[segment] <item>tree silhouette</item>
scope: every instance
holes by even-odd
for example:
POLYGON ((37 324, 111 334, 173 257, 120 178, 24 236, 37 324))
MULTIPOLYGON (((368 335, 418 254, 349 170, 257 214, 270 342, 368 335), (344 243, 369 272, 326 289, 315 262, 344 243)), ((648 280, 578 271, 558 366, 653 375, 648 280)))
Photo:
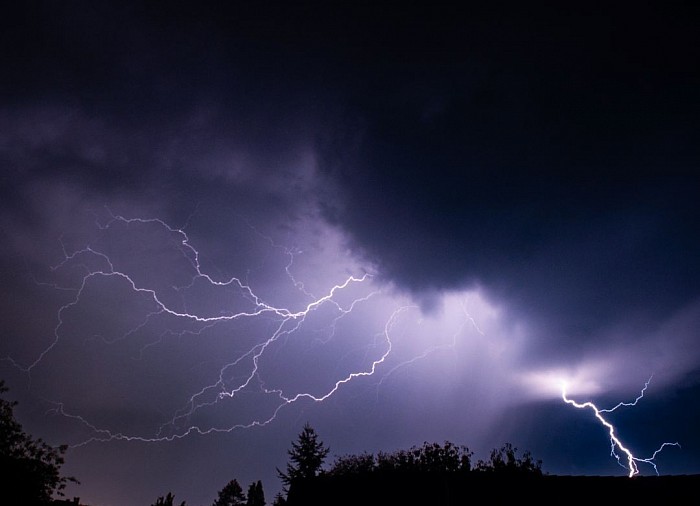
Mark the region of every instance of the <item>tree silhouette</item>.
POLYGON ((471 459, 472 453, 466 446, 458 446, 446 440, 443 445, 425 442, 421 448, 415 447, 411 449, 416 469, 422 472, 435 472, 452 473, 460 471, 468 473, 471 469, 471 459))
POLYGON ((304 426, 302 432, 299 434, 297 442, 292 442, 292 447, 288 452, 290 460, 284 473, 277 469, 279 476, 285 486, 285 490, 288 491, 290 485, 295 481, 301 478, 306 479, 315 477, 318 473, 329 451, 322 442, 318 441, 318 436, 313 428, 307 422, 304 426))
MULTIPOLYGON (((61 477, 60 469, 64 462, 63 456, 68 446, 51 447, 41 439, 35 439, 23 431, 21 425, 14 417, 14 408, 18 403, 0 398, 0 467, 3 471, 3 478, 7 486, 2 488, 7 497, 12 497, 16 504, 31 505, 49 504, 54 494, 63 496, 63 490, 68 482, 78 483, 74 477, 61 477)), ((0 381, 0 394, 7 392, 4 381, 0 381)))
POLYGON ((246 498, 240 485, 236 479, 233 479, 222 489, 218 493, 218 498, 213 504, 213 506, 244 506, 246 498))
POLYGON ((283 493, 278 493, 275 497, 273 501, 272 506, 286 506, 287 502, 285 498, 282 494, 283 493))
POLYGON ((502 448, 492 450, 488 461, 484 461, 480 460, 477 465, 476 470, 482 472, 490 472, 512 474, 542 475, 541 466, 543 461, 539 460, 535 461, 529 451, 526 451, 521 458, 517 458, 517 449, 510 443, 506 443, 502 448))
POLYGON ((258 482, 251 483, 248 490, 246 506, 265 506, 265 501, 263 489, 262 484, 260 480, 256 481, 258 482))
POLYGON ((466 473, 471 470, 471 458, 473 454, 467 447, 456 445, 446 440, 443 445, 425 442, 421 447, 415 446, 408 450, 399 450, 392 453, 381 452, 376 456, 366 453, 358 455, 350 455, 336 458, 327 474, 333 475, 353 475, 366 474, 374 472, 411 472, 434 473, 454 473, 459 472, 466 473))
POLYGON ((332 464, 328 473, 333 476, 354 475, 368 474, 376 470, 374 455, 366 452, 358 455, 348 455, 337 457, 332 464))
MULTIPOLYGON (((160 496, 152 506, 175 506, 174 499, 174 495, 170 492, 165 496, 160 496)), ((179 506, 186 506, 185 500, 179 506)))

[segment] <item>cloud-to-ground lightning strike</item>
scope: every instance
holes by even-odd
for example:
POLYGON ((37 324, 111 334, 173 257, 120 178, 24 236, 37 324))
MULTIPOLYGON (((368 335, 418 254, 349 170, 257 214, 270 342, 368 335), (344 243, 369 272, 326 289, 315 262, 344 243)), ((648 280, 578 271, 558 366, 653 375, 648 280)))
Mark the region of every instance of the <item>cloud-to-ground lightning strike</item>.
MULTIPOLYGON (((351 275, 334 285, 321 296, 315 297, 290 273, 295 251, 284 249, 289 260, 284 269, 293 286, 306 300, 296 309, 281 307, 263 300, 249 284, 236 277, 218 280, 202 270, 199 252, 191 243, 184 229, 172 227, 160 219, 128 218, 110 213, 108 223, 97 226, 100 232, 106 233, 113 227, 156 227, 168 236, 170 247, 175 249, 191 273, 183 285, 170 287, 177 292, 186 291, 201 281, 212 287, 235 289, 248 306, 246 310, 226 314, 208 315, 189 311, 184 303, 177 307, 168 302, 158 287, 150 286, 120 266, 118 260, 95 244, 88 244, 70 253, 62 243, 64 259, 50 270, 54 273, 62 269, 79 268, 81 273, 76 284, 69 288, 76 294, 57 310, 57 320, 51 341, 28 366, 20 367, 29 375, 47 359, 64 337, 67 312, 81 304, 91 284, 99 279, 124 281, 130 292, 144 297, 152 307, 138 323, 120 337, 102 341, 110 345, 127 338, 143 328, 158 315, 187 321, 193 329, 181 330, 181 334, 199 334, 220 323, 249 319, 264 319, 275 322, 271 332, 220 368, 217 380, 190 396, 185 406, 180 409, 151 436, 134 434, 103 427, 76 413, 63 402, 56 402, 54 412, 77 422, 91 434, 88 438, 72 446, 80 446, 97 441, 121 440, 151 442, 179 439, 192 434, 205 434, 266 425, 273 422, 282 408, 304 399, 319 403, 332 396, 344 385, 360 377, 372 376, 392 351, 391 330, 409 306, 398 306, 390 314, 381 332, 377 333, 372 349, 377 351, 367 365, 334 379, 319 394, 306 391, 290 393, 280 386, 267 386, 260 369, 260 362, 272 346, 291 337, 300 330, 312 313, 321 309, 332 311, 327 337, 319 342, 326 344, 336 332, 336 325, 361 305, 380 293, 372 288, 361 295, 345 296, 344 302, 339 301, 340 294, 353 286, 371 281, 371 274, 351 275), (235 397, 253 388, 268 399, 275 399, 274 405, 267 414, 222 427, 186 423, 200 409, 235 397), (244 362, 251 368, 232 385, 228 372, 244 362)), ((155 342, 141 347, 141 353, 155 342)), ((66 288, 58 284, 49 284, 55 288, 66 288)))
POLYGON ((565 382, 562 382, 562 399, 567 403, 579 409, 589 408, 593 411, 595 416, 608 431, 611 447, 611 455, 615 457, 619 465, 628 470, 628 476, 633 477, 639 473, 639 469, 637 463, 645 463, 651 465, 658 475, 658 469, 654 461, 659 452, 668 446, 680 446, 679 442, 665 442, 653 453, 651 457, 645 458, 635 457, 630 449, 623 444, 617 435, 613 424, 603 417, 603 413, 610 413, 623 406, 627 407, 634 406, 644 397, 644 393, 648 387, 651 377, 645 384, 638 397, 632 402, 627 403, 621 402, 612 408, 603 409, 599 408, 591 401, 580 403, 568 398, 566 392, 567 386, 565 382), (625 455, 627 464, 625 465, 621 462, 621 457, 618 451, 625 455))

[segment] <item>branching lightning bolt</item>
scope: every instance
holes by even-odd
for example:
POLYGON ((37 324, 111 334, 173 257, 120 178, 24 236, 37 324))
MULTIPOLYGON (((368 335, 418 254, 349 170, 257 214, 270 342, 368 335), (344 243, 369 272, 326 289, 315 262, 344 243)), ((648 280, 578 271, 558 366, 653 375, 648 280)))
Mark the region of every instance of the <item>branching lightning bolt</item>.
MULTIPOLYGON (((232 287, 249 303, 249 309, 229 314, 203 315, 169 305, 156 288, 145 285, 126 271, 120 269, 107 252, 89 244, 70 253, 62 243, 64 258, 52 268, 53 272, 78 266, 82 273, 77 285, 69 288, 75 295, 57 310, 57 320, 51 341, 28 366, 21 366, 12 362, 30 375, 48 357, 61 341, 66 313, 81 302, 90 284, 98 279, 116 279, 125 282, 131 292, 145 297, 153 307, 141 322, 118 339, 104 342, 108 344, 124 339, 143 328, 158 314, 189 322, 194 328, 183 332, 198 334, 220 323, 255 318, 265 318, 276 323, 271 332, 264 338, 220 368, 217 380, 194 393, 183 407, 176 412, 170 420, 162 424, 154 436, 135 435, 100 427, 82 416, 70 411, 62 401, 54 403, 54 412, 79 423, 93 435, 73 446, 82 446, 95 441, 123 440, 148 442, 176 440, 192 434, 207 434, 270 424, 284 407, 303 400, 320 403, 331 397, 346 384, 356 379, 373 375, 389 356, 392 351, 391 331, 399 318, 410 306, 402 306, 394 309, 375 341, 374 349, 380 350, 365 367, 347 374, 334 382, 322 393, 300 392, 291 394, 278 387, 267 386, 260 372, 260 360, 275 342, 289 338, 299 331, 309 315, 323 307, 330 307, 335 313, 329 326, 329 333, 322 343, 332 339, 339 321, 348 315, 359 305, 378 295, 379 291, 371 291, 344 303, 339 302, 338 296, 352 285, 369 283, 372 274, 350 275, 318 297, 313 296, 292 273, 294 257, 300 250, 283 248, 289 260, 284 268, 287 276, 306 301, 297 309, 276 306, 263 300, 249 284, 236 277, 218 280, 202 270, 199 251, 192 245, 185 229, 172 227, 160 219, 128 218, 110 213, 108 223, 98 226, 103 233, 118 224, 125 227, 140 226, 157 226, 176 239, 173 245, 192 270, 191 281, 183 286, 171 287, 177 291, 186 290, 200 280, 213 287, 232 287), (269 415, 223 427, 202 427, 198 425, 183 425, 197 410, 234 397, 253 387, 257 388, 256 392, 277 400, 276 405, 269 415), (253 365, 247 374, 231 386, 226 374, 244 361, 253 365)), ((275 248, 282 248, 255 230, 275 248)), ((57 284, 43 283, 62 289, 67 288, 57 284)), ((140 353, 156 342, 145 344, 140 353)))
POLYGON ((567 397, 566 388, 566 383, 562 382, 562 399, 567 403, 579 409, 591 409, 598 420, 608 431, 611 447, 611 455, 616 458, 619 465, 628 470, 628 476, 633 477, 639 473, 639 469, 637 463, 645 463, 651 465, 658 476, 658 471, 655 460, 658 454, 667 446, 675 446, 680 447, 679 442, 664 442, 649 458, 643 458, 635 457, 631 450, 624 445, 617 435, 614 425, 603 417, 603 413, 611 413, 621 407, 627 407, 636 406, 639 401, 643 398, 651 380, 651 376, 646 382, 638 397, 632 402, 621 402, 612 408, 602 409, 597 407, 593 402, 589 401, 581 403, 575 401, 567 397), (626 465, 622 462, 622 458, 619 452, 625 455, 626 465))

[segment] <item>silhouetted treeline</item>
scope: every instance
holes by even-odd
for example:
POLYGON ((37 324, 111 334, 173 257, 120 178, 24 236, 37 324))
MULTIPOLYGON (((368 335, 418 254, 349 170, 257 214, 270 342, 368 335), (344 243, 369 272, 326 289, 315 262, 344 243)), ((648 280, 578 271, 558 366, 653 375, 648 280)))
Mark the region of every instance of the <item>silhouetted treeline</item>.
MULTIPOLYGON (((212 506, 266 506, 263 488, 261 481, 259 480, 250 484, 247 494, 244 493, 242 487, 236 479, 231 479, 218 493, 218 495, 212 506)), ((152 506, 177 506, 175 499, 173 494, 169 492, 166 496, 160 496, 152 506)), ((183 501, 179 506, 186 506, 186 502, 183 501)))
MULTIPOLYGON (((438 506, 454 506, 485 499, 497 503, 509 501, 535 501, 547 503, 577 502, 602 502, 678 504, 694 503, 700 487, 700 476, 622 477, 548 476, 541 472, 541 461, 535 460, 528 451, 518 456, 518 450, 509 443, 491 451, 488 459, 473 462, 473 453, 466 446, 459 446, 447 441, 442 444, 425 442, 422 446, 392 452, 366 453, 337 457, 327 470, 322 467, 330 450, 318 437, 314 429, 307 423, 288 451, 289 461, 284 472, 277 469, 286 494, 278 493, 271 506, 314 506, 329 505, 378 506, 411 504, 438 506)), ((77 480, 60 474, 65 447, 54 448, 22 431, 21 425, 14 419, 13 410, 16 404, 1 397, 7 390, 0 380, 0 457, 4 493, 13 500, 12 504, 70 506, 80 506, 79 499, 53 499, 52 494, 60 496, 67 482, 77 480)), ((246 494, 236 479, 231 479, 219 492, 213 506, 266 506, 265 496, 261 481, 251 483, 246 494)), ((173 493, 158 497, 153 506, 185 506, 185 502, 176 502, 173 493)))
POLYGON ((700 487, 700 476, 620 477, 552 476, 541 473, 541 461, 535 460, 529 452, 518 455, 517 449, 510 444, 491 451, 488 460, 472 461, 473 453, 466 447, 446 442, 442 445, 435 443, 425 443, 421 446, 389 453, 349 455, 337 458, 328 470, 318 472, 315 476, 298 478, 292 481, 285 505, 290 506, 350 505, 357 506, 376 506, 413 504, 436 506, 457 506, 484 499, 497 503, 533 501, 556 504, 566 502, 610 503, 616 501, 628 504, 635 501, 646 504, 656 500, 661 504, 679 504, 694 500, 700 487))
POLYGON ((519 457, 516 449, 510 443, 492 451, 488 460, 479 460, 476 465, 472 464, 473 453, 467 448, 447 441, 442 444, 425 442, 422 446, 390 453, 350 455, 336 458, 329 470, 312 477, 296 479, 291 483, 286 505, 345 504, 451 504, 462 503, 474 492, 468 490, 467 484, 493 482, 534 480, 542 478, 541 461, 535 461, 528 451, 519 457))
POLYGON ((333 476, 339 476, 378 473, 458 473, 462 474, 471 472, 528 475, 541 475, 541 461, 535 461, 529 452, 525 452, 521 458, 517 454, 517 449, 507 442, 502 448, 492 450, 488 461, 480 460, 472 467, 472 453, 466 446, 459 446, 445 440, 443 445, 425 442, 423 446, 389 453, 380 452, 376 456, 368 453, 338 457, 326 473, 333 476))

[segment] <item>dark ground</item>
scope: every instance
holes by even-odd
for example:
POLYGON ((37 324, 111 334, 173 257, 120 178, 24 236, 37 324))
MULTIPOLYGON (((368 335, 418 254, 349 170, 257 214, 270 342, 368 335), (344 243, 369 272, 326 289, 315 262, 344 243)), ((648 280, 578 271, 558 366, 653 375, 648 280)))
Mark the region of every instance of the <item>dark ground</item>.
POLYGON ((695 502, 700 485, 700 475, 656 476, 636 477, 542 476, 517 477, 478 475, 403 474, 385 475, 379 473, 368 476, 345 476, 341 477, 323 476, 308 482, 299 484, 290 490, 288 506, 302 505, 311 506, 324 504, 381 505, 422 504, 434 506, 464 505, 475 500, 492 502, 501 504, 507 501, 535 501, 549 503, 560 503, 564 500, 574 500, 579 504, 591 501, 610 503, 614 500, 629 504, 636 500, 648 504, 658 501, 662 504, 687 504, 695 502))

